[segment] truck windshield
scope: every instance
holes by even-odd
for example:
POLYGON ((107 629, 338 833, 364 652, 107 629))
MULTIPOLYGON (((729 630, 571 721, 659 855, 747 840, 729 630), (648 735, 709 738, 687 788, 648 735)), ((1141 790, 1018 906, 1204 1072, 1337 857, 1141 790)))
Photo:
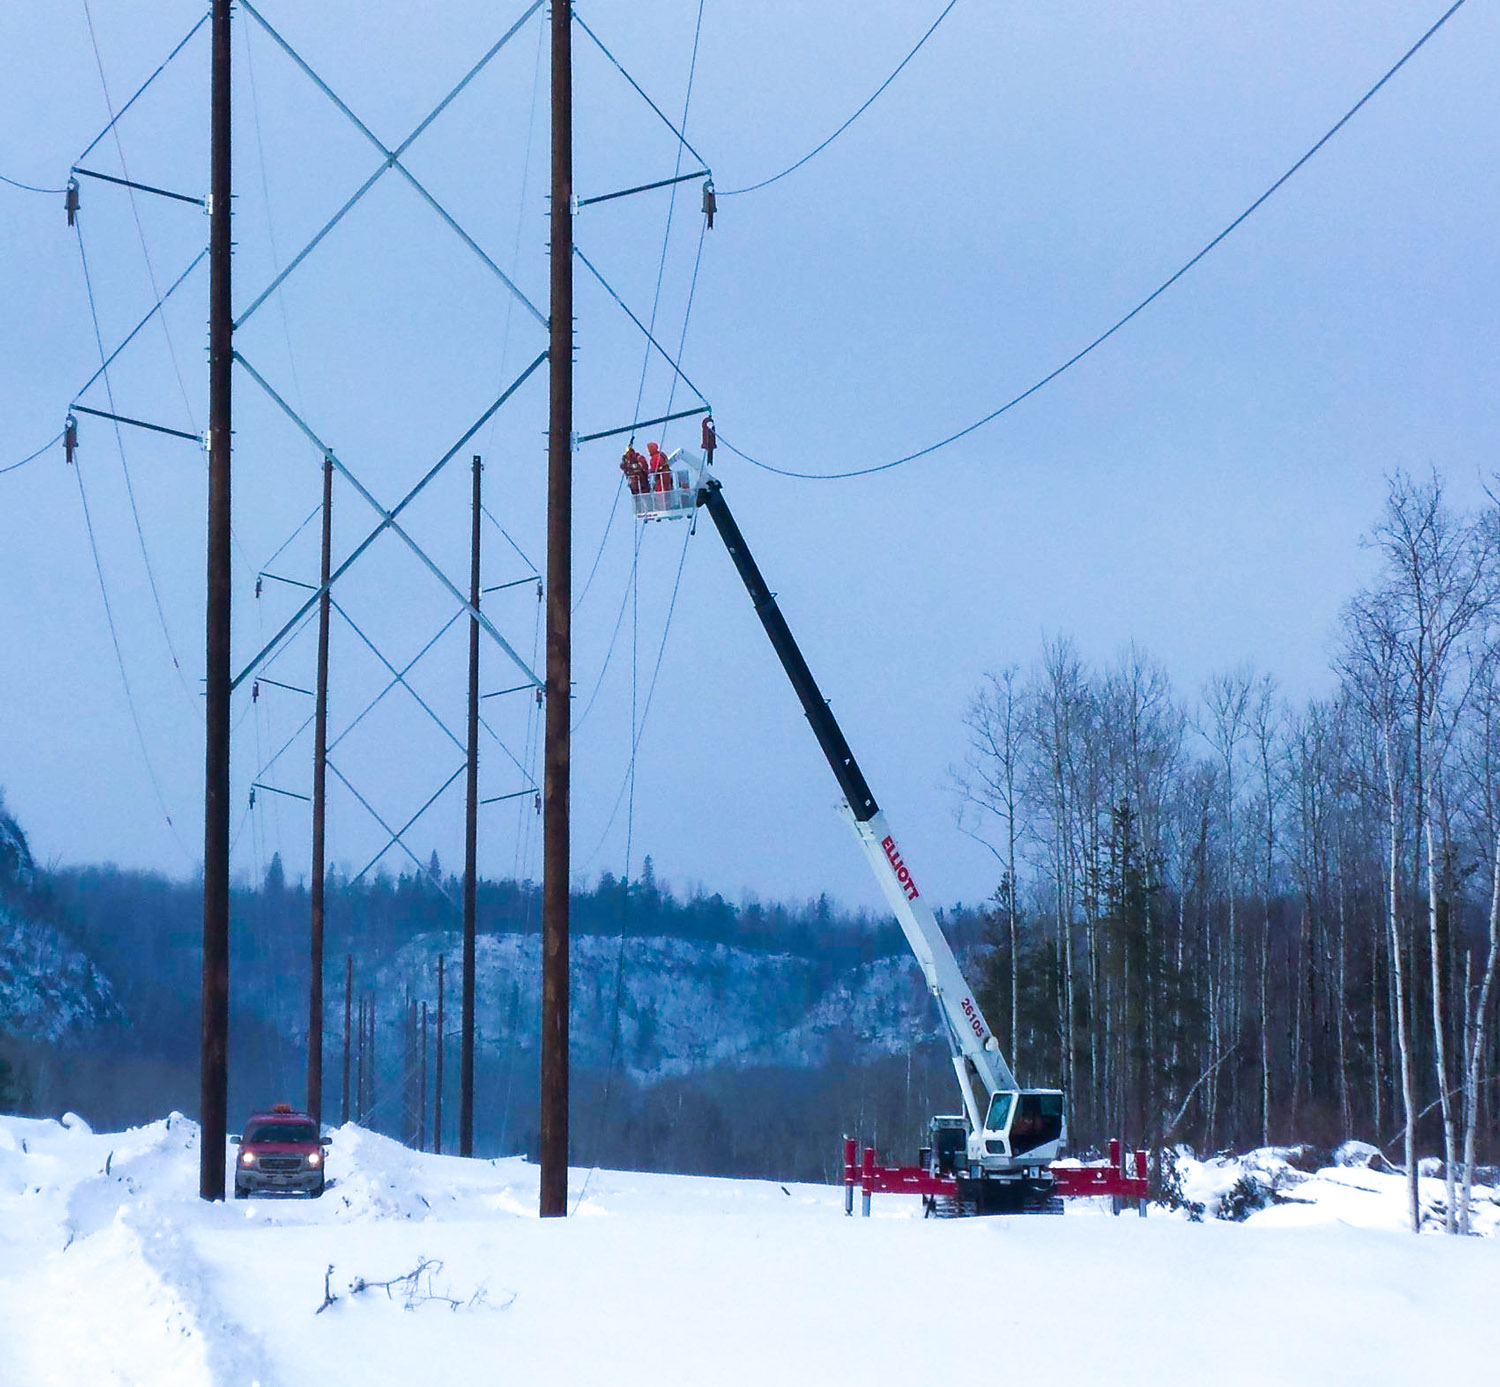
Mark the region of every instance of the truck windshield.
POLYGON ((985 1130, 995 1132, 1004 1132, 1013 1101, 1014 1095, 1004 1091, 993 1096, 988 1116, 985 1121, 985 1130))
POLYGON ((311 1122, 279 1122, 258 1125, 248 1131, 243 1139, 245 1144, 280 1143, 309 1143, 318 1141, 318 1133, 311 1122))

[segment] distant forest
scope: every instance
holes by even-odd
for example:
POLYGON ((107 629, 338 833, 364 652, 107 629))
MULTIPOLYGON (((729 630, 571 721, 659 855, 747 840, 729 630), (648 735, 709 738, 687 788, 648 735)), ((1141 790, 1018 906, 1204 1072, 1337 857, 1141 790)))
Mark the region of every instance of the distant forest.
MULTIPOLYGON (((831 1173, 845 1126, 913 1150, 930 1112, 956 1105, 945 1051, 914 1036, 911 1055, 898 1059, 861 1053, 861 1037, 849 1036, 832 1064, 819 1067, 723 1068, 641 1084, 611 1067, 575 1063, 572 1094, 574 1161, 689 1172, 822 1179, 831 1173)), ((55 1114, 70 1106, 103 1127, 148 1120, 174 1108, 192 1114, 197 1107, 201 884, 104 866, 38 872, 27 907, 55 924, 107 974, 127 1022, 55 1048, 13 1038, 0 1047, 11 1063, 12 1102, 28 1110, 55 1114)), ((657 883, 648 857, 639 879, 628 884, 605 872, 591 890, 572 893, 573 934, 623 940, 656 937, 808 958, 827 979, 883 957, 911 957, 895 921, 841 911, 825 895, 794 907, 778 903, 734 905, 715 893, 681 899, 657 883)), ((289 884, 278 856, 260 883, 236 885, 231 897, 232 983, 231 1110, 303 1091, 303 1050, 271 1020, 277 1010, 304 1017, 309 905, 305 886, 289 884)), ((342 1023, 344 957, 353 957, 356 1002, 400 948, 423 934, 456 930, 460 882, 443 872, 435 854, 427 871, 350 881, 331 875, 327 895, 326 1007, 333 1029, 342 1023)), ((499 1058, 481 1051, 476 1076, 476 1141, 482 1154, 526 1153, 533 1145, 537 1095, 536 1052, 519 1051, 499 1058)), ((480 881, 477 916, 479 935, 539 933, 540 889, 532 882, 480 881)), ((413 1141, 411 1101, 396 1101, 405 1059, 386 1038, 368 1092, 380 1087, 384 1100, 370 1103, 357 1084, 353 1111, 367 1110, 367 1126, 413 1141)), ((984 913, 959 910, 947 918, 951 935, 960 946, 980 944, 988 924, 984 913)), ((451 1150, 457 1117, 457 1045, 448 1051, 445 1128, 451 1150)), ((450 1027, 457 1015, 458 959, 450 956, 450 1027)), ((324 1058, 335 1092, 340 1056, 336 1048, 324 1058)), ((505 1004, 504 999, 481 995, 481 1008, 505 1004)))

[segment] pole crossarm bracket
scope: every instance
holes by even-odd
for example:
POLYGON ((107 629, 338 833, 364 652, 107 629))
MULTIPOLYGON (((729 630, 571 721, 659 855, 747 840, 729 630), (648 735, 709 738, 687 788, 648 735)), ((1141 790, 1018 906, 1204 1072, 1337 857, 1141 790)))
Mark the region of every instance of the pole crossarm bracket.
POLYGON ((269 580, 316 593, 320 592, 320 588, 316 585, 300 580, 287 577, 262 569, 257 575, 258 578, 269 580))
POLYGON ((545 0, 535 0, 401 144, 391 150, 347 105, 248 0, 241 0, 241 5, 280 49, 381 154, 383 162, 324 226, 234 321, 237 330, 272 294, 389 168, 394 168, 445 223, 521 303, 539 325, 546 326, 546 317, 401 161, 401 156, 542 6, 545 0))
POLYGON ((69 406, 70 411, 96 417, 193 442, 202 447, 205 439, 201 435, 82 405, 75 402, 69 406))
MULTIPOLYGON (((703 401, 705 393, 689 378, 669 352, 658 342, 649 329, 629 307, 598 270, 575 244, 574 255, 589 271, 601 286, 623 311, 672 369, 678 378, 703 401)), ((694 410, 688 412, 695 413, 700 411, 694 410)))
POLYGON ((482 595, 486 595, 520 586, 540 582, 539 575, 533 574, 526 577, 482 589, 482 595))
MULTIPOLYGON (((544 687, 542 682, 481 610, 477 609, 397 521, 399 515, 548 357, 544 350, 532 361, 395 507, 387 511, 268 381, 237 351, 234 358, 289 419, 380 516, 380 523, 330 575, 330 588, 387 528, 397 535, 446 590, 508 656, 535 687, 544 687)), ((319 600, 324 590, 321 585, 233 680, 231 687, 237 687, 251 674, 319 600)))
POLYGON ((712 178, 709 169, 704 168, 696 171, 671 177, 613 192, 581 199, 575 204, 579 209, 589 206, 667 187, 701 178, 712 178))
POLYGON ((257 789, 306 802, 311 802, 310 796, 284 789, 257 781, 252 783, 252 789, 257 789))
POLYGON ((632 424, 580 436, 577 441, 580 445, 586 443, 623 434, 633 434, 639 429, 712 412, 711 407, 701 401, 697 406, 651 419, 639 420, 632 424))
POLYGON ((207 199, 165 189, 126 178, 106 174, 74 165, 70 170, 72 174, 181 202, 192 204, 202 208, 207 206, 207 199))
POLYGON ((483 799, 478 802, 482 805, 489 805, 504 802, 518 798, 535 795, 537 787, 533 784, 527 788, 506 794, 483 799))

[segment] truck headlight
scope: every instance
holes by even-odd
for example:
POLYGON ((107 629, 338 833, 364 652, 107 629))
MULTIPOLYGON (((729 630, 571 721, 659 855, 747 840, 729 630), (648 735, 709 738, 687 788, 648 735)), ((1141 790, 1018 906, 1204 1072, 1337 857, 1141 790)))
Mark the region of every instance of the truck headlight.
POLYGON ((322 1157, 320 1151, 314 1151, 309 1153, 306 1159, 309 1167, 316 1168, 321 1165, 322 1157))
POLYGON ((255 1161, 255 1156, 253 1152, 249 1151, 245 1151, 241 1153, 240 1162, 243 1166, 249 1167, 254 1165, 255 1161))

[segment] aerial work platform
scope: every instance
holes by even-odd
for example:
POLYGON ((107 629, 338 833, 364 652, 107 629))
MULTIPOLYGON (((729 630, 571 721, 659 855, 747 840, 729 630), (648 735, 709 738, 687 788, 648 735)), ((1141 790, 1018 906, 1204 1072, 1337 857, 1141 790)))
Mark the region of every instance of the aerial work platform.
POLYGON ((667 456, 668 469, 650 471, 640 482, 642 489, 633 492, 631 498, 635 515, 643 520, 664 520, 692 516, 696 509, 698 493, 710 473, 707 457, 697 454, 688 455, 682 448, 667 456))

